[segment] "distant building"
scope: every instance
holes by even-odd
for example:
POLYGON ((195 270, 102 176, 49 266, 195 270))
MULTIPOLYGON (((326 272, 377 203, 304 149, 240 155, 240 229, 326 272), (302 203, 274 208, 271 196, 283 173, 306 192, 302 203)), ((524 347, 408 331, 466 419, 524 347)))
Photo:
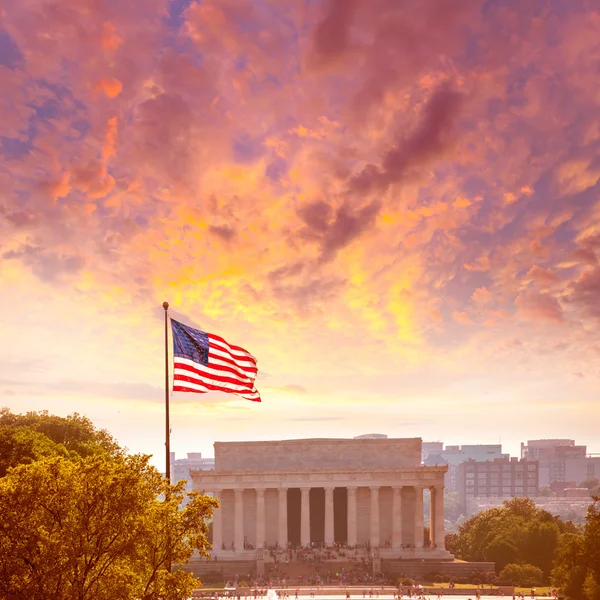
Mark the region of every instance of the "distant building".
MULTIPOLYGON (((570 439, 543 439, 541 440, 528 440, 527 444, 521 443, 521 458, 531 460, 537 460, 539 463, 539 482, 540 486, 548 486, 554 482, 562 482, 576 480, 566 474, 566 461, 572 459, 585 459, 587 449, 585 445, 576 445, 574 440, 570 439)), ((574 465, 573 469, 578 469, 574 465)))
POLYGON ((425 461, 430 454, 437 455, 441 454, 444 451, 443 442, 434 442, 422 442, 422 462, 425 463, 425 461))
POLYGON ((186 490, 192 491, 193 487, 190 473, 190 469, 199 470, 213 470, 215 465, 215 458, 202 458, 201 452, 195 452, 187 453, 187 458, 179 459, 175 459, 175 452, 170 452, 171 462, 171 480, 174 484, 184 479, 187 481, 186 490))
POLYGON ((449 445, 444 448, 442 442, 427 442, 422 445, 428 449, 423 458, 423 464, 427 466, 436 466, 448 465, 448 470, 445 479, 445 484, 448 490, 457 490, 457 482, 458 466, 462 463, 468 460, 483 461, 491 461, 498 458, 508 458, 510 455, 502 453, 502 444, 463 445, 449 445))
POLYGON ((538 471, 538 462, 525 459, 509 458, 502 458, 491 461, 479 461, 471 460, 461 463, 458 467, 457 484, 460 505, 466 515, 469 507, 469 500, 476 498, 499 498, 504 499, 522 496, 537 497, 539 492, 538 471))
POLYGON ((564 461, 564 472, 565 480, 579 484, 587 479, 592 478, 600 479, 600 456, 596 455, 588 455, 584 457, 574 458, 566 458, 564 461))
POLYGON ((385 434, 371 433, 373 434, 365 434, 354 437, 353 439, 386 439, 389 437, 385 434))

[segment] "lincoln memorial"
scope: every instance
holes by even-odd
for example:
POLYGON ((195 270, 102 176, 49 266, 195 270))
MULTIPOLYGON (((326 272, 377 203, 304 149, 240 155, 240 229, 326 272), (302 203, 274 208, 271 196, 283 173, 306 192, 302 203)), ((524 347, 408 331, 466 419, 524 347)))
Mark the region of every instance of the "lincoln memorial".
POLYGON ((351 546, 365 545, 383 558, 405 558, 440 561, 454 558, 444 549, 444 476, 447 466, 426 467, 421 465, 421 438, 386 439, 309 439, 251 442, 215 442, 215 471, 192 471, 194 489, 212 493, 221 502, 213 518, 213 555, 220 560, 241 560, 268 547, 308 546, 318 544, 330 546, 337 542, 351 546), (430 492, 429 537, 425 540, 423 498, 425 489, 430 492))

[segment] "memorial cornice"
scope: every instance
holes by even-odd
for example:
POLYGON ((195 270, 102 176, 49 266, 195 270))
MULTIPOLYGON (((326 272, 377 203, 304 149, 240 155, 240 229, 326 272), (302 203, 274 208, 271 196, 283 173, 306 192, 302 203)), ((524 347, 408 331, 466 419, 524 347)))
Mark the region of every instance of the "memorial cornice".
POLYGON ((287 471, 255 471, 251 472, 190 470, 196 488, 211 490, 230 489, 274 488, 285 487, 332 487, 407 486, 440 486, 444 484, 444 476, 448 466, 443 466, 419 467, 392 469, 370 469, 336 470, 331 469, 287 471))

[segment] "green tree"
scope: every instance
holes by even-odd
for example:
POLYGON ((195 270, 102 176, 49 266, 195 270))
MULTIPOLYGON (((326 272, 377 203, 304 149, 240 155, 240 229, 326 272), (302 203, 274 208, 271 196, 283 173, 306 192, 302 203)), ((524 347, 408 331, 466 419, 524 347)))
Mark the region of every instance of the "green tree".
POLYGON ((484 551, 484 558, 488 561, 494 562, 498 573, 507 565, 520 559, 520 552, 515 542, 508 535, 500 534, 488 543, 484 551))
POLYGON ((207 557, 207 522, 218 502, 194 492, 185 508, 178 510, 184 495, 184 482, 171 487, 148 462, 148 456, 92 455, 81 458, 50 457, 13 468, 0 481, 0 597, 34 600, 155 600, 184 600, 198 583, 191 574, 181 570, 169 571, 167 565, 187 562, 195 549, 207 557))
POLYGON ((113 456, 120 454, 122 451, 116 442, 108 432, 96 429, 90 420, 77 414, 66 417, 59 417, 46 412, 31 412, 23 415, 14 414, 5 408, 0 410, 0 477, 4 476, 9 468, 22 464, 28 464, 45 457, 54 456, 73 457, 106 454, 113 456))
POLYGON ((541 569, 529 564, 508 564, 503 568, 498 577, 499 581, 502 585, 508 585, 526 587, 534 586, 542 584, 544 575, 541 569))
POLYGON ((555 585, 559 586, 567 599, 572 600, 600 600, 600 510, 599 506, 600 498, 594 496, 594 501, 588 509, 583 530, 563 534, 560 538, 552 573, 552 579, 555 585))
POLYGON ((555 556, 554 565, 552 572, 552 580, 555 585, 560 588, 563 595, 570 600, 587 600, 583 591, 583 587, 587 574, 588 569, 585 560, 583 548, 583 536, 579 533, 568 533, 560 536, 559 545, 555 556))
POLYGON ((564 522, 544 510, 538 509, 533 501, 527 498, 514 498, 504 502, 502 507, 494 508, 481 512, 462 524, 456 537, 449 540, 451 551, 460 559, 472 561, 490 560, 494 562, 498 573, 508 564, 530 564, 543 570, 545 579, 549 576, 560 533, 572 530, 574 526, 564 522))

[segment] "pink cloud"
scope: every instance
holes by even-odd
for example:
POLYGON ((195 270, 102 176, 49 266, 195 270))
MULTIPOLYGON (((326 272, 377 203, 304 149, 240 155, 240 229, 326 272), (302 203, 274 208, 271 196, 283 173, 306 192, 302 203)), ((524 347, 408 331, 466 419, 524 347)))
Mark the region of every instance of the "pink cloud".
POLYGON ((557 299, 550 295, 536 292, 524 292, 517 297, 515 302, 520 313, 525 317, 536 320, 549 321, 558 324, 563 324, 565 320, 562 308, 557 299))
POLYGON ((539 265, 534 265, 527 274, 527 277, 536 282, 540 285, 545 287, 547 286, 551 286, 561 281, 560 277, 550 269, 546 269, 538 266, 539 265))
POLYGON ((453 311, 452 315, 453 319, 458 323, 464 325, 472 325, 473 323, 472 319, 468 316, 466 312, 453 311))

